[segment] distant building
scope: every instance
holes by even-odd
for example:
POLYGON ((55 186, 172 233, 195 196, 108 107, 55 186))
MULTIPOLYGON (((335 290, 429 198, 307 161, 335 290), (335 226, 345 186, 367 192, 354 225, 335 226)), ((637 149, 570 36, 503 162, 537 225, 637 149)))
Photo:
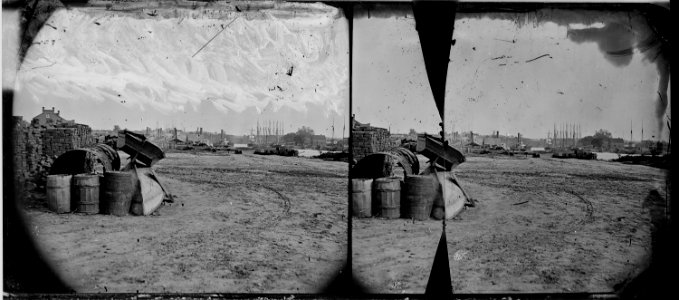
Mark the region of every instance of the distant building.
POLYGON ((310 138, 310 143, 309 143, 312 147, 321 146, 325 146, 326 144, 326 137, 323 135, 312 135, 310 138))
POLYGON ((505 139, 504 137, 502 138, 493 136, 489 137, 487 136, 482 138, 482 144, 493 146, 502 145, 505 139))
POLYGON ((76 124, 74 120, 66 120, 60 116, 60 111, 55 111, 54 107, 50 110, 42 106, 42 113, 33 118, 31 122, 32 125, 44 126, 47 125, 68 124, 72 125, 76 124))
POLYGON ((393 140, 397 140, 399 141, 405 139, 417 140, 417 136, 414 136, 414 137, 408 134, 391 133, 390 136, 393 140))
POLYGON ((471 131, 467 134, 462 135, 465 137, 466 137, 466 141, 469 145, 469 143, 473 143, 476 144, 476 138, 475 134, 471 131))

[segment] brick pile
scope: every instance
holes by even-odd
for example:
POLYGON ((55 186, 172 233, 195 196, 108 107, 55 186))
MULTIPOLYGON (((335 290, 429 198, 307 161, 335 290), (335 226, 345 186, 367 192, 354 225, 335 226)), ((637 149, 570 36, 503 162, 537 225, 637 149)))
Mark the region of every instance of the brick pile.
POLYGON ((23 193, 23 189, 28 173, 24 170, 27 170, 26 153, 26 134, 28 123, 23 121, 22 117, 14 117, 12 124, 13 149, 14 153, 13 161, 14 173, 14 183, 16 196, 21 196, 23 193))
POLYGON ((65 126, 59 126, 55 128, 46 129, 43 135, 44 153, 47 157, 54 158, 68 151, 92 145, 95 141, 93 136, 91 134, 91 130, 88 125, 76 124, 75 125, 65 126))
POLYGON ((42 156, 42 129, 30 126, 25 128, 26 142, 26 152, 25 150, 26 157, 27 171, 33 170, 42 156))
POLYGON ((388 150, 396 146, 391 140, 389 131, 387 129, 368 126, 357 126, 352 129, 353 157, 357 162, 369 154, 388 150))
POLYGON ((39 186, 45 183, 46 177, 53 162, 60 155, 70 150, 87 147, 96 143, 92 135, 90 127, 82 124, 69 124, 47 125, 29 124, 21 119, 21 117, 16 117, 13 135, 13 139, 15 155, 14 160, 16 168, 15 173, 26 181, 33 182, 39 186))

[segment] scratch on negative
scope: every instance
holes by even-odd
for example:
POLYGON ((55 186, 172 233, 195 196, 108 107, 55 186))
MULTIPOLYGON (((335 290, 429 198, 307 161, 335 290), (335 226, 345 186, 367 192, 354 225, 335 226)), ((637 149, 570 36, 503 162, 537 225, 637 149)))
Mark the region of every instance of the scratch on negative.
POLYGON ((49 65, 41 66, 33 67, 32 69, 44 68, 49 67, 50 67, 56 64, 56 62, 53 62, 53 63, 49 65))
POLYGON ((543 57, 548 56, 551 58, 550 54, 546 54, 542 55, 532 59, 526 61, 526 63, 534 61, 543 57))
POLYGON ((194 57, 202 50, 213 40, 221 33, 231 24, 240 17, 237 17, 235 18, 225 26, 216 34, 209 40, 198 50, 191 56, 194 57))

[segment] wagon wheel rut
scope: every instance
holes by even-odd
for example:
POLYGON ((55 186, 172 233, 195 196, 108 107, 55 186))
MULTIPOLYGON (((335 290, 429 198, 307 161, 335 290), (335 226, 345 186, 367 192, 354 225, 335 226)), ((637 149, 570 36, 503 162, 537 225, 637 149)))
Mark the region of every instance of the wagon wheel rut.
POLYGON ((566 190, 565 192, 574 196, 580 200, 581 202, 585 204, 585 208, 584 210, 586 215, 579 222, 575 223, 575 226, 578 226, 578 228, 568 231, 573 231, 580 228, 585 225, 594 221, 594 215, 593 217, 594 209, 592 202, 583 197, 582 195, 571 190, 566 190))
MULTIPOLYGON (((284 216, 290 215, 291 204, 291 200, 285 195, 275 188, 273 187, 258 183, 253 184, 258 187, 275 193, 283 201, 281 202, 282 212, 277 213, 272 211, 272 217, 264 219, 258 227, 265 228, 271 228, 282 220, 284 216)), ((251 186, 251 183, 241 183, 237 185, 244 185, 251 186)))
MULTIPOLYGON (((591 201, 582 196, 581 194, 571 190, 566 190, 558 192, 556 191, 549 193, 561 201, 566 201, 563 203, 567 205, 571 203, 583 205, 576 205, 579 211, 575 212, 571 211, 556 221, 552 220, 549 222, 552 226, 556 226, 560 227, 551 229, 547 228, 542 229, 555 233, 572 233, 575 231, 581 230, 587 224, 594 222, 594 207, 591 201), (570 195, 565 199, 559 198, 565 195, 570 195)), ((562 209, 566 209, 566 207, 562 207, 562 209)))
POLYGON ((283 213, 287 215, 288 214, 290 213, 291 203, 290 199, 286 196, 276 189, 272 187, 260 184, 256 184, 260 187, 271 191, 277 194, 283 201, 283 213))
MULTIPOLYGON (((284 215, 289 215, 291 207, 291 199, 282 193, 277 189, 273 187, 258 183, 253 184, 258 187, 275 193, 282 201, 282 206, 282 212, 277 214, 273 212, 271 213, 276 215, 271 218, 265 219, 267 220, 260 223, 262 227, 270 227, 274 225, 280 221, 284 215)), ((212 180, 206 182, 187 176, 181 176, 184 174, 174 178, 180 180, 200 184, 206 184, 225 188, 236 185, 239 186, 246 186, 250 188, 252 187, 253 183, 247 182, 224 182, 212 180)))

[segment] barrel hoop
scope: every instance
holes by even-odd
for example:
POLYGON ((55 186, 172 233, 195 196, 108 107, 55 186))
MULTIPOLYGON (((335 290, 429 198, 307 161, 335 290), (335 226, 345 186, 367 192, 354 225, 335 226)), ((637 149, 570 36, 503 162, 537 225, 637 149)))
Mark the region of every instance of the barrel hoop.
POLYGON ((401 189, 388 189, 376 188, 376 190, 381 191, 393 191, 391 192, 397 191, 401 191, 401 189))
POLYGON ((53 185, 47 184, 46 187, 57 188, 68 188, 71 186, 67 185, 60 184, 56 185, 53 185))
POLYGON ((362 188, 357 188, 355 187, 351 190, 356 191, 369 191, 372 189, 369 187, 364 187, 361 189, 362 188))

